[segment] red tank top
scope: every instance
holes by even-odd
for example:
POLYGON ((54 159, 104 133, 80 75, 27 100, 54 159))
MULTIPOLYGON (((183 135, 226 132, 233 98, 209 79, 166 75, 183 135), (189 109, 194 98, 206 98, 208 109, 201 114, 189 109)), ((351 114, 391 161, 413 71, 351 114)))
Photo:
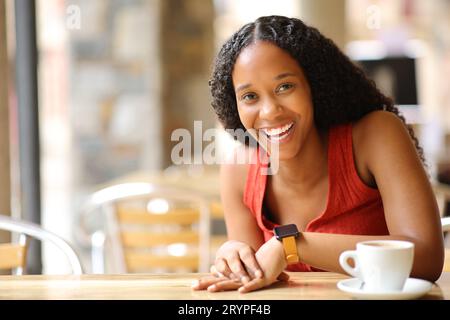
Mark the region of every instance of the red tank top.
MULTIPOLYGON (((352 128, 351 123, 330 128, 328 146, 328 161, 329 183, 327 205, 325 210, 321 215, 309 222, 305 230, 299 231, 341 234, 364 235, 389 235, 385 219, 381 197, 378 190, 367 186, 360 178, 356 170, 353 157, 352 128)), ((260 157, 256 155, 256 163, 250 164, 244 193, 244 203, 249 209, 256 220, 258 227, 263 231, 265 242, 273 236, 273 228, 278 225, 266 219, 263 213, 263 203, 267 179, 267 175, 262 174, 262 169, 267 169, 267 164, 261 163, 260 157)), ((302 263, 288 266, 288 271, 322 271, 302 263)))

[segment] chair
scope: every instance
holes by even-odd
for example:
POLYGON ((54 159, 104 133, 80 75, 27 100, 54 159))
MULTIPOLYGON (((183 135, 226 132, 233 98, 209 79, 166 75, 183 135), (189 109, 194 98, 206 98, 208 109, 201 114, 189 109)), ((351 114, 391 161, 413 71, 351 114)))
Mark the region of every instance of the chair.
MULTIPOLYGON (((445 257, 443 270, 449 272, 450 272, 450 249, 446 247, 445 252, 445 257)), ((450 232, 450 217, 444 217, 446 218, 441 218, 442 230, 444 232, 444 236, 446 232, 450 232)))
POLYGON ((450 201, 450 186, 446 184, 435 182, 432 186, 438 204, 439 210, 441 217, 444 217, 447 210, 447 206, 450 201))
POLYGON ((80 261, 76 253, 68 243, 55 234, 44 229, 36 224, 15 219, 9 217, 4 215, 0 215, 0 229, 19 234, 18 243, 14 243, 0 244, 0 269, 12 269, 12 273, 16 275, 21 275, 25 272, 28 238, 31 237, 41 241, 47 241, 57 246, 67 258, 71 266, 73 275, 81 275, 83 271, 80 261))
POLYGON ((92 256, 92 269, 94 273, 104 273, 107 260, 106 254, 108 243, 112 257, 114 272, 120 273, 131 272, 174 272, 178 271, 207 272, 210 264, 209 250, 210 216, 208 202, 198 194, 182 188, 137 182, 133 183, 125 183, 108 187, 94 193, 89 200, 81 215, 81 225, 84 233, 92 228, 86 225, 88 219, 94 220, 92 216, 96 211, 102 213, 100 218, 105 224, 96 227, 87 238, 91 238, 92 256))

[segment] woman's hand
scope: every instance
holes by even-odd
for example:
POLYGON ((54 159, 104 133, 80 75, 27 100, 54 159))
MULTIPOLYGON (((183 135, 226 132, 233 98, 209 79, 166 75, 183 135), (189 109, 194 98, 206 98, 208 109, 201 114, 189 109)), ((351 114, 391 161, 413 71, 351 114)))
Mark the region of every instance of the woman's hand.
POLYGON ((278 280, 283 281, 287 281, 290 277, 285 273, 283 271, 287 265, 287 264, 284 254, 284 249, 282 244, 274 237, 261 247, 255 255, 256 260, 258 264, 262 269, 264 273, 264 277, 257 277, 244 284, 243 281, 236 277, 232 278, 234 273, 230 273, 228 277, 218 272, 215 264, 211 268, 212 275, 201 279, 193 285, 193 289, 200 290, 208 289, 208 291, 213 292, 227 290, 234 290, 239 289, 239 292, 243 293, 252 291, 270 285, 278 280))
POLYGON ((236 289, 247 283, 253 279, 263 278, 263 272, 255 257, 255 252, 248 244, 234 240, 229 240, 222 245, 217 252, 215 263, 211 268, 212 276, 205 277, 201 279, 197 283, 193 285, 193 288, 197 290, 203 290, 208 288, 209 291, 228 290, 236 289))
POLYGON ((287 281, 290 277, 282 271, 286 268, 287 264, 282 243, 273 237, 263 245, 260 248, 256 253, 255 257, 264 272, 264 277, 260 278, 254 279, 240 287, 238 292, 244 293, 259 289, 263 287, 268 286, 278 280, 287 281))
POLYGON ((260 278, 264 275, 255 257, 255 251, 246 243, 234 240, 229 240, 222 245, 217 252, 214 267, 212 273, 216 272, 218 276, 223 276, 233 280, 239 280, 243 283, 248 283, 251 279, 260 278))

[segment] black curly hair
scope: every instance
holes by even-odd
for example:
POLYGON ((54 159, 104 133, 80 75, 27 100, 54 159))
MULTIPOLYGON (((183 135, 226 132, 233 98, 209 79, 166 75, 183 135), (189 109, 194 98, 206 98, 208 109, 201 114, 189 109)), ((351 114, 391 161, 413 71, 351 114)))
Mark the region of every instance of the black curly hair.
POLYGON ((209 84, 212 96, 212 106, 225 129, 245 129, 239 117, 232 79, 232 73, 236 59, 243 49, 256 41, 268 41, 287 51, 301 66, 310 85, 314 110, 314 121, 318 130, 326 130, 335 125, 353 122, 374 110, 383 110, 394 113, 405 125, 414 143, 421 160, 425 163, 422 150, 411 126, 407 125, 405 120, 391 99, 382 94, 377 88, 374 82, 366 77, 362 69, 355 65, 332 41, 321 34, 316 28, 308 26, 298 19, 279 16, 265 16, 245 25, 226 41, 219 52, 214 62, 212 74, 209 84))

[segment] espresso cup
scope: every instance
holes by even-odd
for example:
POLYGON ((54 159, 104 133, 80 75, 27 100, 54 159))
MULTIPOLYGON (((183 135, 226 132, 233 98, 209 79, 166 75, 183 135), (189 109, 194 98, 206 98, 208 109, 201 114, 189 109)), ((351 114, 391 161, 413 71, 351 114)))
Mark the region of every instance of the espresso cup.
POLYGON ((362 282, 362 289, 366 291, 380 292, 395 291, 401 291, 412 270, 414 254, 414 243, 406 241, 388 240, 375 240, 357 243, 356 250, 348 251, 344 251, 340 256, 339 260, 340 264, 345 271, 354 277, 359 278, 362 282), (353 259, 355 266, 351 267, 348 263, 348 259, 353 259))

